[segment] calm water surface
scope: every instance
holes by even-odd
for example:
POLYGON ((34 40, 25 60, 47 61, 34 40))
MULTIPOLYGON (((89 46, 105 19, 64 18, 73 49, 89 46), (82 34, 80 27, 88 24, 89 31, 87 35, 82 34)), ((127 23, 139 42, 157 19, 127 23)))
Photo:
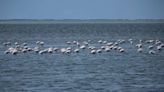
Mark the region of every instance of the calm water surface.
POLYGON ((4 50, 6 49, 2 44, 7 41, 13 42, 27 42, 30 46, 34 46, 35 42, 38 40, 44 41, 47 47, 67 47, 66 41, 71 41, 75 40, 82 41, 91 39, 93 43, 100 39, 105 40, 111 41, 115 41, 118 39, 124 39, 126 40, 130 38, 137 40, 142 39, 142 40, 153 39, 159 39, 164 43, 164 24, 160 23, 152 24, 153 23, 145 24, 127 24, 118 24, 120 23, 113 24, 108 24, 0 24, 0 88, 0 92, 164 92, 164 49, 156 54, 152 55, 146 53, 136 53, 135 47, 128 44, 121 45, 126 49, 126 53, 119 53, 113 52, 97 54, 94 55, 90 54, 86 51, 79 53, 72 53, 67 55, 59 53, 47 54, 39 55, 33 52, 21 54, 16 55, 4 54, 4 50))

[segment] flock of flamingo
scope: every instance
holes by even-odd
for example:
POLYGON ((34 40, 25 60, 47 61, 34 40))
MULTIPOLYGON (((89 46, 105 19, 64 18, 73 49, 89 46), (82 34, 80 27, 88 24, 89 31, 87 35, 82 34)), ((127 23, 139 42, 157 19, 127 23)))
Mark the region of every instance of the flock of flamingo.
POLYGON ((92 54, 96 54, 106 52, 111 52, 111 50, 117 51, 119 53, 123 53, 127 51, 120 45, 123 44, 129 44, 136 47, 136 52, 141 53, 146 52, 144 53, 155 54, 161 51, 164 46, 164 42, 163 44, 162 41, 158 40, 138 40, 136 43, 134 39, 122 40, 124 39, 120 39, 116 41, 99 40, 93 44, 93 41, 89 40, 81 42, 79 41, 67 41, 66 43, 68 47, 59 47, 61 48, 53 47, 45 47, 45 43, 42 41, 37 41, 35 47, 29 47, 27 43, 24 43, 26 42, 19 44, 21 43, 16 42, 13 44, 10 42, 4 42, 3 44, 7 49, 3 52, 6 54, 10 54, 15 55, 19 53, 35 52, 39 54, 52 53, 58 52, 61 53, 65 54, 76 53, 80 53, 85 50, 87 50, 92 54), (99 46, 95 46, 94 44, 99 44, 99 46), (145 50, 147 47, 148 51, 145 50), (74 47, 71 46, 73 45, 74 47))

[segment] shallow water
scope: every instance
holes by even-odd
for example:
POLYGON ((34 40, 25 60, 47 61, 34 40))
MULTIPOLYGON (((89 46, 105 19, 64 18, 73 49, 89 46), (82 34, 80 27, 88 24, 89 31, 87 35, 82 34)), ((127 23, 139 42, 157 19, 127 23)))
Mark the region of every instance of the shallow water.
POLYGON ((71 41, 76 40, 81 41, 88 40, 92 40, 93 44, 99 39, 111 41, 114 41, 118 39, 124 39, 126 40, 130 38, 135 39, 136 41, 140 39, 144 40, 151 39, 159 39, 164 43, 164 24, 160 23, 153 24, 153 23, 145 24, 147 23, 134 24, 136 23, 128 24, 119 23, 111 24, 100 24, 95 24, 1 24, 0 27, 0 88, 1 92, 15 92, 19 91, 28 92, 89 92, 110 92, 108 91, 117 92, 164 92, 164 49, 160 52, 153 55, 148 54, 147 52, 143 53, 136 53, 135 47, 127 44, 122 45, 126 51, 125 53, 118 53, 114 52, 95 54, 96 55, 90 54, 86 51, 79 53, 63 54, 59 53, 47 54, 39 55, 33 52, 20 54, 16 55, 4 54, 5 47, 1 44, 4 42, 9 41, 13 43, 17 41, 21 43, 24 42, 28 42, 30 46, 34 46, 35 42, 38 40, 44 41, 47 47, 51 46, 56 47, 67 47, 66 41, 71 41))

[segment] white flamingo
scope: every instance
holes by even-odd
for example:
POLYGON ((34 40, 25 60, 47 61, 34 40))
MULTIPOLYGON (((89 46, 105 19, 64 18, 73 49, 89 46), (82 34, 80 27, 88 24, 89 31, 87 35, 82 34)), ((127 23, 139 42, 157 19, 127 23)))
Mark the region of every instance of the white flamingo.
POLYGON ((102 49, 99 49, 95 52, 100 53, 102 52, 102 49))
POLYGON ((125 52, 125 50, 124 49, 120 49, 119 52, 125 52))
POLYGON ((154 54, 157 53, 153 50, 150 50, 149 53, 150 54, 154 54))
POLYGON ((143 44, 139 43, 141 44, 137 44, 136 47, 140 48, 143 47, 143 44))
POLYGON ((49 53, 53 53, 53 48, 51 47, 52 48, 48 48, 47 52, 49 53))
POLYGON ((157 46, 157 50, 162 50, 162 47, 161 46, 157 46))
POLYGON ((80 49, 75 49, 74 52, 79 53, 80 51, 80 49))
POLYGON ((101 43, 104 41, 100 40, 97 42, 101 44, 101 43))
POLYGON ((110 52, 111 49, 108 47, 106 47, 104 51, 106 52, 110 52))
POLYGON ((143 49, 142 48, 138 48, 137 51, 137 52, 142 53, 143 51, 143 49))
POLYGON ((155 46, 151 45, 147 47, 150 49, 154 49, 152 48, 155 46))
POLYGON ((85 49, 86 47, 87 46, 84 45, 80 46, 80 49, 85 49))
POLYGON ((71 42, 69 41, 65 42, 68 44, 71 44, 71 42))
POLYGON ((90 54, 91 53, 92 54, 96 54, 96 50, 91 50, 90 54))

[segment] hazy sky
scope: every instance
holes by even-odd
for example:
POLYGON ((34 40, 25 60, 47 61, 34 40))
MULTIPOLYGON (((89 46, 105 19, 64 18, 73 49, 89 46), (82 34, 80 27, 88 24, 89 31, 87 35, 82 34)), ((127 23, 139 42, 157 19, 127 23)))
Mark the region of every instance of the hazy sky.
POLYGON ((149 19, 153 18, 158 19, 164 19, 164 0, 0 0, 0 19, 146 19, 144 18, 149 19))

